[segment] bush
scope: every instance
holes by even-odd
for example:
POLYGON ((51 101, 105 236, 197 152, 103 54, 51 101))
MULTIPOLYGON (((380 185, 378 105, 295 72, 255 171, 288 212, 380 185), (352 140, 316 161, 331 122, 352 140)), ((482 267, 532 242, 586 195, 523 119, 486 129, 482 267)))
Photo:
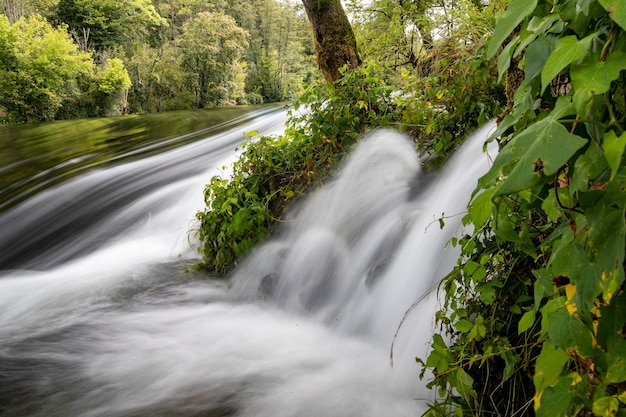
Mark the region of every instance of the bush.
MULTIPOLYGON (((205 189, 206 210, 198 213, 197 217, 200 222, 199 236, 204 245, 201 249, 204 259, 202 267, 221 273, 229 271, 252 247, 265 238, 290 204, 310 189, 323 181, 342 158, 344 150, 352 146, 362 133, 372 128, 387 126, 400 120, 401 112, 392 97, 393 88, 376 75, 377 68, 372 64, 344 74, 343 79, 334 87, 326 84, 310 87, 300 101, 294 104, 294 109, 284 135, 273 137, 264 136, 243 144, 244 151, 240 159, 234 164, 232 178, 213 177, 205 189), (302 115, 296 116, 298 110, 307 109, 302 115)), ((248 139, 255 135, 251 132, 248 139)))
POLYGON ((421 149, 434 153, 432 164, 440 164, 456 148, 463 137, 502 111, 503 89, 497 82, 497 68, 485 58, 487 38, 482 38, 469 45, 459 43, 457 39, 443 39, 434 45, 423 75, 418 77, 406 77, 408 82, 404 90, 407 102, 403 118, 404 127, 415 138, 421 149))
POLYGON ((509 87, 511 106, 493 137, 500 139, 501 150, 489 172, 479 182, 464 223, 473 225, 475 234, 455 242, 463 251, 457 268, 441 283, 446 302, 436 316, 445 333, 433 337, 433 350, 422 364, 435 375, 430 385, 438 388, 442 400, 434 404, 429 415, 448 415, 451 405, 457 415, 615 416, 626 414, 626 379, 625 356, 626 301, 624 263, 626 247, 626 169, 623 156, 626 145, 625 123, 626 15, 618 12, 621 2, 614 0, 536 0, 524 2, 512 1, 497 23, 487 56, 500 52, 497 69, 509 87))

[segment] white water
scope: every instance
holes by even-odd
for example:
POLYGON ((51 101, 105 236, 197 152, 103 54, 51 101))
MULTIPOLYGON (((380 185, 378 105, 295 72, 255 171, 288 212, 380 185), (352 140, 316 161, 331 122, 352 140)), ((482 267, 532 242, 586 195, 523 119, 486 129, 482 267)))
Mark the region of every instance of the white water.
MULTIPOLYGON (((88 232, 106 240, 93 250, 75 255, 61 265, 30 260, 23 265, 40 265, 40 271, 26 270, 7 271, 0 280, 0 414, 14 416, 288 416, 415 416, 423 409, 423 399, 433 396, 419 379, 414 356, 425 356, 433 325, 434 296, 419 304, 401 328, 394 350, 394 367, 390 366, 389 353, 394 334, 405 312, 449 270, 457 255, 445 245, 450 237, 464 232, 457 225, 478 176, 488 168, 488 157, 479 150, 492 125, 482 128, 433 183, 424 187, 413 146, 400 135, 382 130, 365 139, 335 180, 296 209, 274 239, 259 248, 230 281, 213 281, 177 272, 181 265, 196 259, 187 234, 195 212, 202 208, 201 191, 210 171, 169 182, 109 214, 88 232), (437 220, 444 213, 449 217, 442 231, 437 220), (113 237, 104 232, 114 227, 113 237)), ((169 153, 153 166, 146 160, 93 174, 119 179, 126 172, 143 172, 176 158, 169 153)), ((80 233, 59 245, 58 251, 67 251, 85 241, 80 233)), ((200 145, 196 144, 176 152, 198 154, 200 145)), ((211 164, 216 168, 233 159, 232 153, 211 164)), ((39 207, 52 200, 43 197, 31 205, 39 207)))

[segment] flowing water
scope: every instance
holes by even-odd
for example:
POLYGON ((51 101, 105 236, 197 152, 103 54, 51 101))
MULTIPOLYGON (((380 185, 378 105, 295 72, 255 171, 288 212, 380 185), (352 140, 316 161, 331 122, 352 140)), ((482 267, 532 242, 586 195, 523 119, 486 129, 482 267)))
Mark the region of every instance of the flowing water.
POLYGON ((493 125, 482 128, 436 178, 422 174, 412 145, 400 134, 382 130, 365 137, 334 180, 294 209, 275 237, 257 249, 228 280, 215 280, 181 270, 197 260, 192 233, 194 213, 202 208, 202 189, 209 177, 234 160, 242 129, 274 134, 283 128, 285 114, 267 114, 247 125, 155 156, 86 173, 33 197, 0 215, 0 416, 248 416, 253 417, 418 416, 432 394, 423 387, 414 358, 425 355, 432 331, 437 300, 430 291, 455 262, 456 251, 445 244, 451 236, 461 234, 460 218, 478 176, 488 168, 489 157, 480 148, 493 125), (423 298, 402 325, 395 340, 391 365, 391 344, 405 313, 418 299, 423 298), (438 220, 444 213, 446 226, 441 230, 438 220))

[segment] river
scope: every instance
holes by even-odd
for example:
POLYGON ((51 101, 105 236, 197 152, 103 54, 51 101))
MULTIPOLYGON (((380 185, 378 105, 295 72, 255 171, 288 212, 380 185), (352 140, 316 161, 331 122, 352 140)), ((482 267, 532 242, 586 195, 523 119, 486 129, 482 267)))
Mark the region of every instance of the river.
POLYGON ((263 134, 280 133, 287 118, 283 110, 258 115, 246 124, 167 151, 126 162, 90 170, 32 196, 0 215, 0 416, 234 416, 275 417, 342 416, 419 416, 432 393, 423 386, 414 357, 425 355, 432 330, 437 299, 432 290, 455 261, 456 251, 446 244, 450 237, 463 233, 459 220, 478 176, 488 168, 489 158, 480 147, 494 125, 482 127, 436 178, 425 180, 412 144, 396 132, 380 131, 365 137, 334 180, 310 196, 291 212, 289 219, 270 241, 261 246, 227 279, 214 279, 187 269, 199 259, 193 231, 195 212, 203 208, 202 188, 212 175, 228 175, 228 165, 236 158, 243 131, 255 130, 263 134), (422 298, 398 331, 390 361, 392 342, 406 311, 422 298), (446 226, 441 230, 438 220, 444 213, 446 226))

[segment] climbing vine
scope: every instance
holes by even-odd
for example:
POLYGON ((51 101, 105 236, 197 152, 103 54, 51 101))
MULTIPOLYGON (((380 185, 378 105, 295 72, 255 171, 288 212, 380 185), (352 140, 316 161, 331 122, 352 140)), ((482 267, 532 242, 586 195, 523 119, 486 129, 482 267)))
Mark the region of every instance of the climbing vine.
POLYGON ((434 335, 430 355, 419 363, 433 374, 430 385, 438 390, 438 400, 429 408, 428 415, 449 415, 452 408, 454 415, 626 416, 626 301, 624 263, 626 233, 626 169, 623 156, 626 143, 624 120, 626 113, 626 4, 621 0, 513 0, 497 22, 487 53, 489 59, 497 56, 499 77, 509 83, 511 103, 492 138, 500 143, 500 151, 488 173, 479 180, 463 223, 473 226, 474 233, 453 241, 462 251, 457 267, 440 283, 444 302, 436 317, 442 331, 434 335))

